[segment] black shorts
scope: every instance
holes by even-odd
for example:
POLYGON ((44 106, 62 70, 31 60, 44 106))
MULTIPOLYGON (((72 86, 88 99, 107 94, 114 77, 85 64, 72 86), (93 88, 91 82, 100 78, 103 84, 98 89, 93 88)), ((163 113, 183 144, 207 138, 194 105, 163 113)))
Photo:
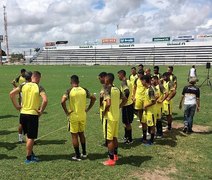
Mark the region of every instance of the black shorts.
POLYGON ((122 111, 122 122, 127 125, 132 123, 133 122, 134 114, 134 108, 132 103, 131 105, 125 106, 123 106, 122 111))
POLYGON ((38 119, 38 115, 21 114, 20 114, 20 122, 22 126, 24 134, 27 134, 27 137, 30 139, 36 139, 38 135, 38 124, 39 126, 38 119))

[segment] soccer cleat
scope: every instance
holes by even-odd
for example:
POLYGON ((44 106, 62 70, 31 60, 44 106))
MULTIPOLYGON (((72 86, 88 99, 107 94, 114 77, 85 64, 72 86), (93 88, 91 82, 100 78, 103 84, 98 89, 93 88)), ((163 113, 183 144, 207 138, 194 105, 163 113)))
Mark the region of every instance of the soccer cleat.
POLYGON ((183 131, 185 134, 188 130, 188 128, 186 127, 184 127, 183 131))
POLYGON ((143 145, 148 146, 154 145, 152 144, 154 143, 150 141, 146 141, 148 142, 143 145))
POLYGON ((119 157, 118 159, 118 155, 114 155, 114 161, 118 161, 119 157))
POLYGON ((72 160, 77 161, 81 161, 81 158, 76 158, 78 157, 74 156, 73 155, 72 160))
POLYGON ((81 158, 87 158, 87 154, 81 154, 81 158))
POLYGON ((133 140, 129 141, 131 140, 128 140, 124 143, 128 145, 129 145, 133 143, 133 140))
POLYGON ((108 166, 114 166, 115 164, 115 160, 109 159, 105 161, 104 160, 103 165, 108 166))
POLYGON ((139 128, 142 128, 142 125, 139 125, 139 128))
POLYGON ((158 139, 162 139, 164 137, 161 135, 156 135, 155 138, 158 139))
POLYGON ((26 159, 25 162, 25 164, 35 163, 39 161, 33 158, 31 158, 31 160, 26 159))

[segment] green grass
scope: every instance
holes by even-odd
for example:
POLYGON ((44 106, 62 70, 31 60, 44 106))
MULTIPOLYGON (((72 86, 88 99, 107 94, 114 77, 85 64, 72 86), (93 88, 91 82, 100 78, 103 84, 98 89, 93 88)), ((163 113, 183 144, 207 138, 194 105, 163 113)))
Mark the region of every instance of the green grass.
MULTIPOLYGON (((116 74, 118 70, 125 69, 129 75, 130 70, 130 66, 32 66, 0 66, 0 124, 0 179, 124 179, 141 179, 153 174, 155 170, 165 176, 175 179, 211 179, 212 155, 211 136, 211 131, 203 133, 195 133, 191 135, 183 135, 179 129, 174 129, 172 134, 168 134, 165 139, 157 140, 154 146, 146 147, 139 142, 141 135, 141 131, 138 127, 138 121, 133 121, 133 135, 136 141, 130 146, 126 146, 121 143, 119 149, 120 159, 115 167, 105 167, 100 163, 106 159, 107 149, 101 146, 103 142, 103 136, 101 123, 99 119, 98 108, 98 101, 88 115, 86 132, 87 142, 88 159, 78 162, 71 161, 71 156, 74 152, 71 143, 70 134, 67 130, 67 121, 60 104, 61 97, 67 88, 69 88, 69 79, 70 75, 75 74, 79 75, 81 86, 88 88, 92 92, 97 93, 97 100, 98 98, 98 93, 101 87, 97 78, 100 71, 112 72, 116 74), (21 67, 31 71, 38 70, 42 73, 42 79, 40 84, 45 88, 48 96, 49 102, 46 113, 40 117, 39 138, 38 143, 34 148, 35 152, 42 161, 38 163, 28 165, 24 164, 25 154, 25 144, 17 144, 18 137, 17 130, 19 119, 19 114, 13 107, 9 97, 9 93, 12 88, 10 82, 18 75, 21 67)), ((195 115, 194 123, 199 125, 212 126, 212 116, 211 107, 212 90, 205 83, 201 88, 201 111, 195 115)), ((190 67, 186 66, 177 66, 174 71, 178 78, 178 87, 177 94, 174 99, 174 120, 180 123, 183 121, 183 113, 178 107, 182 89, 187 83, 187 74, 190 67)), ((207 72, 204 66, 200 66, 196 68, 199 76, 199 85, 206 78, 207 72)), ((123 127, 120 122, 119 140, 123 135, 123 127)), ((165 72, 167 67, 163 66, 160 71, 165 72)), ((115 84, 119 85, 120 83, 116 77, 115 84)))

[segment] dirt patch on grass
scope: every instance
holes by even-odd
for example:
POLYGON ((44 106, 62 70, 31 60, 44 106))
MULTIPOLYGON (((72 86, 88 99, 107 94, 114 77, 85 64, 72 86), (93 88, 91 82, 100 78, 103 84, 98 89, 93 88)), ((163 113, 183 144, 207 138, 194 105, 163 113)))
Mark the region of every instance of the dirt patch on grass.
POLYGON ((155 171, 136 172, 135 172, 132 174, 130 176, 131 179, 148 180, 169 180, 173 179, 168 175, 173 174, 175 174, 177 171, 178 170, 174 167, 170 167, 172 168, 158 169, 160 168, 153 170, 155 171))
MULTIPOLYGON (((211 131, 209 126, 194 125, 193 124, 193 128, 192 128, 194 132, 199 133, 206 133, 211 131)), ((183 129, 183 125, 184 127, 183 123, 173 122, 172 128, 173 127, 175 129, 183 129)))

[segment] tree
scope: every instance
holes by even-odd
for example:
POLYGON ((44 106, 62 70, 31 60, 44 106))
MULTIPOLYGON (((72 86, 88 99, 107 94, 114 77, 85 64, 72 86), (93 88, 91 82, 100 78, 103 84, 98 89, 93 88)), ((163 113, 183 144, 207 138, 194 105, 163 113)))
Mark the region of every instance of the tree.
POLYGON ((5 51, 3 50, 1 50, 1 55, 3 56, 7 56, 5 51))
POLYGON ((18 62, 23 59, 24 59, 24 55, 20 53, 12 53, 11 56, 11 62, 18 62))

